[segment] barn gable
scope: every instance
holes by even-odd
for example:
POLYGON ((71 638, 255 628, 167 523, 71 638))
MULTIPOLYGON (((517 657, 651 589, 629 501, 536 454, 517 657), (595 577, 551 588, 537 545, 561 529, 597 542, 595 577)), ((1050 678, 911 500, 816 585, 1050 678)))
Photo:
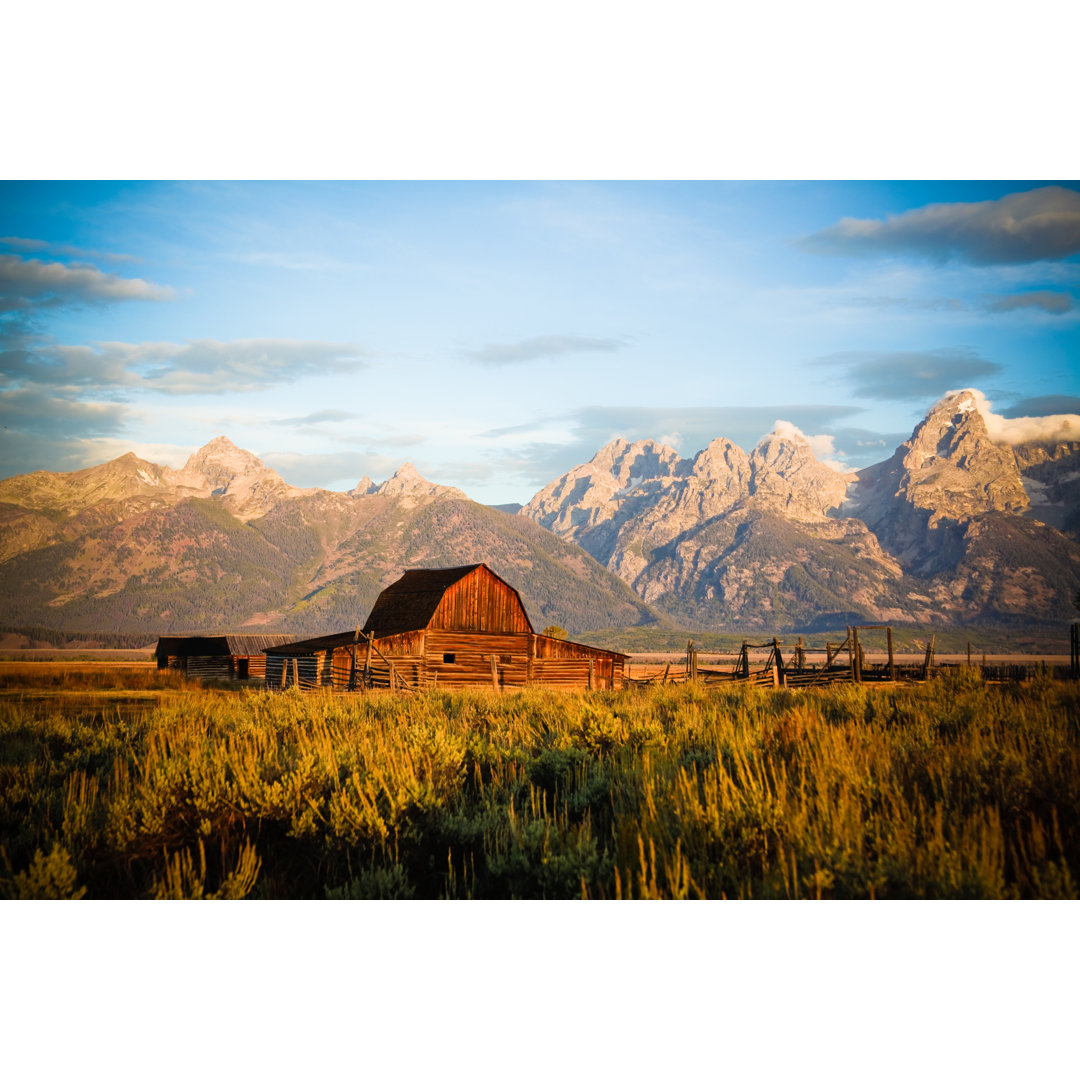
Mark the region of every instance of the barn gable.
POLYGON ((482 563, 454 568, 409 570, 380 594, 364 626, 364 632, 379 637, 427 629, 496 633, 532 633, 533 629, 518 592, 482 563))

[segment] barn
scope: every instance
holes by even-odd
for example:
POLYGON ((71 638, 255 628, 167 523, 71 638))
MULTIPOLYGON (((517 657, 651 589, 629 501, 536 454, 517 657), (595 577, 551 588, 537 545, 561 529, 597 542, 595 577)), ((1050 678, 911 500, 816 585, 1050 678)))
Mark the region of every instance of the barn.
POLYGON ((272 686, 304 685, 351 689, 382 686, 399 689, 485 687, 500 689, 538 684, 569 689, 610 688, 623 685, 626 655, 535 633, 517 591, 482 563, 452 568, 409 570, 379 595, 363 629, 267 648, 267 683, 272 686))
POLYGON ((188 677, 244 680, 265 678, 266 669, 266 649, 283 645, 293 640, 293 636, 278 634, 247 635, 227 634, 214 636, 172 636, 159 638, 156 652, 158 669, 169 668, 183 670, 188 677))

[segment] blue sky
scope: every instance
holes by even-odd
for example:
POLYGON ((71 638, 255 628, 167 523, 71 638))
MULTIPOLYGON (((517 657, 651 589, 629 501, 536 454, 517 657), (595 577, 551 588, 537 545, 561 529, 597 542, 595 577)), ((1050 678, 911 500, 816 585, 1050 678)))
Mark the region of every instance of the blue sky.
POLYGON ((843 466, 860 467, 886 456, 945 390, 977 386, 1004 416, 1080 413, 1080 182, 648 182, 93 183, 0 182, 0 463, 5 476, 40 468, 69 471, 128 452, 178 467, 192 450, 220 433, 255 452, 293 484, 348 489, 364 474, 380 482, 408 459, 426 476, 489 503, 521 501, 614 436, 662 439, 688 457, 721 434, 749 449, 781 419, 795 424, 843 466))

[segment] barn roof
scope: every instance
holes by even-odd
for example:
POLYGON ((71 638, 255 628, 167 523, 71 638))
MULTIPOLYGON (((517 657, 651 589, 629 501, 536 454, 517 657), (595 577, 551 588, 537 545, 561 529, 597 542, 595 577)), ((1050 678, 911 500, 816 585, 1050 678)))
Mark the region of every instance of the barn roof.
POLYGON ((289 643, 295 639, 294 635, 282 634, 250 634, 234 635, 230 634, 225 636, 231 655, 256 655, 267 648, 289 643))
POLYGON ((450 568, 406 570, 403 576, 381 592, 364 626, 364 631, 378 637, 422 629, 428 626, 447 589, 480 568, 488 569, 482 564, 472 564, 450 568))
POLYGON ((274 655, 309 655, 317 652, 328 651, 350 645, 355 641, 355 631, 348 631, 314 638, 301 640, 289 640, 284 643, 271 646, 263 650, 274 655))
POLYGON ((166 655, 179 656, 235 655, 244 656, 257 655, 265 649, 292 641, 295 636, 284 634, 225 634, 214 635, 161 636, 158 640, 157 653, 166 655))

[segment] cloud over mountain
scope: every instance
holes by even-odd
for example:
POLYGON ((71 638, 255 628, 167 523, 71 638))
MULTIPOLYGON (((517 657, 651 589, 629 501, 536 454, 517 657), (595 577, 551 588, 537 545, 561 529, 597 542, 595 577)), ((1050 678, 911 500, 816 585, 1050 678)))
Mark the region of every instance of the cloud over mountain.
POLYGON ((945 398, 965 393, 973 395, 978 410, 986 425, 987 432, 993 442, 1013 446, 1029 442, 1071 442, 1080 440, 1080 415, 1073 413, 1033 416, 1007 416, 995 413, 991 401, 979 390, 969 388, 950 392, 945 398))
POLYGON ((932 204, 880 219, 842 218, 838 223, 798 241, 804 251, 821 254, 869 256, 916 255, 938 260, 957 259, 977 264, 1013 264, 1065 258, 1080 251, 1080 193, 1057 186, 1049 186, 981 202, 932 204))

